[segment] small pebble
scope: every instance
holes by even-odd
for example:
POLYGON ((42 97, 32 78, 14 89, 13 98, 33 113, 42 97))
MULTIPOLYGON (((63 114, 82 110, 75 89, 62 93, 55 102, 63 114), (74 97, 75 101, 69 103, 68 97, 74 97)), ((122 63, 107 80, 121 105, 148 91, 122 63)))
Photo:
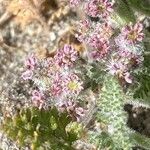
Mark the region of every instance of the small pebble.
POLYGON ((56 36, 54 32, 52 32, 51 31, 50 36, 51 41, 54 41, 56 38, 56 36))

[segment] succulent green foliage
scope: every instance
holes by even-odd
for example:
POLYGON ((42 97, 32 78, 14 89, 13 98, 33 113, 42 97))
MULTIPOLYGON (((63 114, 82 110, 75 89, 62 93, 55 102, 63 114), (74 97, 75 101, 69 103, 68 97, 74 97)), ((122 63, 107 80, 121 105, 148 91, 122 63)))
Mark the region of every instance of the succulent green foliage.
POLYGON ((137 87, 134 94, 134 98, 139 98, 145 100, 150 103, 150 63, 149 59, 150 61, 150 56, 145 56, 144 58, 144 62, 142 71, 137 74, 136 75, 136 80, 137 80, 139 85, 138 88, 137 87))
POLYGON ((71 118, 69 118, 67 113, 59 113, 57 109, 53 108, 49 110, 43 110, 45 109, 40 110, 37 108, 28 108, 22 110, 12 118, 7 117, 5 118, 1 128, 8 136, 10 138, 15 141, 17 141, 18 144, 21 148, 29 145, 32 150, 36 150, 44 148, 55 150, 73 150, 72 143, 79 138, 82 129, 76 122, 76 125, 72 125, 71 118), (66 129, 68 125, 73 127, 69 130, 66 129))
POLYGON ((150 41, 149 43, 150 39, 149 41, 150 37, 150 30, 149 29, 145 29, 144 33, 145 35, 144 41, 143 41, 145 49, 146 52, 150 52, 150 41))
POLYGON ((90 132, 89 135, 90 138, 89 139, 91 143, 95 143, 96 147, 97 145, 97 150, 105 150, 106 148, 112 150, 116 150, 114 148, 114 144, 112 139, 109 135, 108 133, 104 132, 99 133, 97 132, 90 132))
POLYGON ((150 60, 149 62, 150 58, 150 46, 149 42, 150 34, 148 31, 145 31, 145 36, 146 38, 144 40, 144 45, 145 49, 144 54, 144 59, 142 68, 137 72, 134 73, 135 81, 136 81, 134 85, 132 87, 131 85, 130 94, 134 97, 132 98, 136 104, 137 101, 138 103, 139 104, 143 104, 147 106, 145 107, 149 107, 150 103, 150 60))
POLYGON ((107 76, 104 81, 104 84, 100 94, 100 98, 98 101, 98 106, 100 110, 100 111, 97 116, 98 119, 102 122, 107 125, 108 131, 108 133, 113 141, 114 147, 111 149, 120 150, 120 149, 127 150, 131 150, 132 148, 132 144, 129 137, 130 137, 130 130, 128 129, 126 124, 127 120, 127 115, 125 111, 123 109, 125 101, 125 97, 121 87, 118 82, 114 77, 108 76, 107 76))
POLYGON ((87 67, 87 70, 86 74, 88 78, 89 83, 88 86, 93 90, 95 90, 96 89, 98 85, 102 85, 103 82, 102 82, 104 78, 105 74, 105 73, 106 72, 99 68, 103 68, 103 66, 100 67, 95 65, 95 64, 92 65, 87 67))
POLYGON ((144 14, 149 16, 150 14, 150 1, 148 0, 127 0, 127 1, 130 6, 131 7, 140 12, 144 13, 144 14))
POLYGON ((102 85, 102 81, 104 77, 105 71, 101 70, 99 66, 93 65, 94 66, 89 66, 91 67, 87 72, 87 74, 90 78, 91 79, 97 83, 100 84, 101 83, 102 85))
POLYGON ((118 15, 128 23, 131 22, 135 22, 136 19, 135 18, 133 11, 129 6, 128 3, 127 3, 123 0, 119 0, 115 1, 119 4, 117 4, 117 8, 116 11, 118 15))
POLYGON ((144 13, 144 14, 149 16, 150 14, 150 1, 148 0, 120 0, 116 1, 117 3, 117 7, 116 11, 120 17, 126 21, 127 23, 131 22, 135 22, 136 19, 135 18, 134 11, 136 10, 138 12, 144 13))
POLYGON ((137 76, 139 83, 140 84, 138 88, 137 89, 134 94, 134 98, 139 98, 147 100, 150 98, 150 75, 142 73, 141 74, 137 76))
POLYGON ((137 145, 147 150, 149 150, 150 148, 150 138, 149 138, 138 133, 134 133, 130 136, 134 139, 136 145, 137 145))
MULTIPOLYGON (((69 123, 66 127, 66 131, 71 134, 72 134, 72 136, 75 135, 75 140, 76 138, 77 140, 76 136, 77 137, 79 138, 82 134, 83 129, 83 125, 76 122, 73 122, 69 123)), ((69 137, 71 138, 71 136, 69 137)))

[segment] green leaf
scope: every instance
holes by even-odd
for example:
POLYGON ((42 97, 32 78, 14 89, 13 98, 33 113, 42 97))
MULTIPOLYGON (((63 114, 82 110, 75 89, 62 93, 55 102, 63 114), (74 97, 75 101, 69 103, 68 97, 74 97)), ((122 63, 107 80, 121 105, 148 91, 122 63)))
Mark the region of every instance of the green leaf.
POLYGON ((148 0, 128 0, 127 2, 129 3, 131 7, 135 9, 137 11, 144 13, 146 15, 150 16, 150 1, 148 0))
POLYGON ((148 150, 150 149, 150 138, 147 137, 138 133, 133 133, 131 136, 132 138, 135 142, 136 146, 139 146, 148 150))
POLYGON ((135 22, 136 19, 135 18, 133 10, 129 7, 128 3, 127 3, 123 0, 117 0, 116 3, 117 1, 117 6, 116 11, 120 17, 126 21, 127 23, 131 22, 135 22))
POLYGON ((66 130, 66 126, 72 121, 71 119, 66 112, 62 113, 60 113, 55 107, 48 110, 40 109, 42 110, 40 110, 36 108, 28 108, 20 110, 14 117, 10 118, 5 118, 3 123, 1 126, 1 130, 2 130, 6 133, 9 138, 20 143, 19 144, 18 146, 22 147, 21 148, 27 145, 30 145, 30 148, 33 149, 37 150, 42 148, 44 149, 45 142, 47 146, 48 146, 52 149, 57 150, 73 150, 72 145, 72 144, 75 140, 79 138, 78 136, 78 132, 73 132, 71 135, 67 134, 66 130))
POLYGON ((56 130, 58 126, 56 122, 56 120, 53 115, 52 117, 51 115, 50 119, 50 123, 52 130, 56 130))
POLYGON ((131 150, 132 146, 132 142, 130 140, 130 130, 127 126, 127 119, 128 115, 126 113, 123 109, 126 98, 122 88, 117 79, 112 76, 107 76, 109 75, 105 76, 104 83, 100 93, 100 98, 98 99, 97 104, 100 109, 100 110, 97 114, 97 119, 101 122, 103 122, 108 130, 109 131, 107 131, 113 142, 115 148, 116 146, 118 149, 131 150))
POLYGON ((137 99, 143 99, 143 100, 147 102, 145 103, 150 103, 150 60, 149 62, 150 58, 149 56, 144 56, 144 58, 143 67, 141 71, 136 74, 135 75, 136 80, 138 83, 139 84, 134 86, 136 87, 133 87, 134 93, 134 98, 137 99))

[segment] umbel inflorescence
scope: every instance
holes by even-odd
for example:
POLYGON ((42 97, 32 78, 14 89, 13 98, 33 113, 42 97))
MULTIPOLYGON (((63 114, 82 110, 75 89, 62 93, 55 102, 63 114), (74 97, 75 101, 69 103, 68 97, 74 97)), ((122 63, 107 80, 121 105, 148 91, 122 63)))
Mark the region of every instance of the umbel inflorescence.
POLYGON ((134 85, 136 81, 135 75, 140 71, 143 65, 144 57, 143 58, 144 48, 143 40, 144 38, 144 28, 141 21, 138 19, 134 22, 127 22, 121 18, 116 21, 116 10, 115 10, 117 3, 112 0, 70 0, 70 9, 82 11, 82 16, 78 17, 83 19, 76 22, 76 32, 75 36, 83 45, 83 49, 81 53, 70 44, 66 44, 58 49, 53 56, 46 57, 41 59, 35 54, 30 54, 26 60, 24 70, 21 77, 24 80, 28 80, 33 82, 36 88, 30 93, 31 97, 28 107, 36 107, 36 110, 41 111, 49 111, 54 110, 51 108, 56 108, 59 114, 66 112, 73 121, 83 124, 86 134, 86 140, 83 142, 91 142, 96 150, 110 149, 111 150, 129 150, 136 145, 136 139, 132 139, 131 136, 133 132, 127 126, 127 115, 123 109, 126 99, 133 99, 134 92, 129 94, 128 89, 134 85), (92 130, 88 128, 91 124, 93 125, 92 130), (95 106, 89 105, 94 101, 95 106), (90 92, 92 96, 88 97, 90 92), (94 112, 96 117, 93 116, 94 112))
POLYGON ((32 93, 32 104, 40 109, 43 108, 48 108, 55 105, 55 106, 59 107, 60 110, 67 109, 71 114, 71 111, 74 111, 74 115, 78 121, 80 117, 84 116, 84 111, 85 111, 82 107, 78 106, 76 99, 83 88, 83 82, 82 80, 76 72, 73 67, 75 62, 78 58, 78 52, 70 45, 66 45, 62 48, 58 50, 53 58, 52 57, 40 60, 35 56, 33 54, 29 56, 25 62, 26 69, 24 73, 23 71, 22 78, 25 80, 31 80, 37 85, 37 89, 35 89, 32 93))
POLYGON ((87 48, 86 54, 89 61, 96 63, 104 63, 106 71, 113 75, 117 75, 119 79, 128 83, 132 83, 133 78, 132 73, 136 68, 142 64, 143 58, 143 46, 142 41, 144 37, 143 29, 143 25, 138 20, 137 23, 130 23, 121 27, 118 27, 117 24, 112 21, 113 13, 113 8, 114 2, 106 0, 93 0, 91 1, 71 1, 70 3, 72 7, 79 6, 84 10, 85 14, 84 20, 81 20, 78 24, 78 32, 80 33, 75 36, 79 39, 78 40, 86 44, 87 48), (98 22, 91 21, 89 17, 98 18, 98 22))

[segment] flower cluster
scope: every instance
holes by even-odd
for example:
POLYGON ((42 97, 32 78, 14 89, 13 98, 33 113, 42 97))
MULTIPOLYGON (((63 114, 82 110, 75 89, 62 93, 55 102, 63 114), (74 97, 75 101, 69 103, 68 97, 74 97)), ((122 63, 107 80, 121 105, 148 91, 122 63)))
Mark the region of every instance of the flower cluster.
POLYGON ((37 64, 37 60, 35 56, 32 54, 33 55, 29 56, 25 62, 25 66, 27 70, 22 74, 23 79, 26 80, 31 79, 33 75, 33 71, 35 68, 37 64))
POLYGON ((34 90, 32 93, 32 99, 33 105, 39 108, 40 109, 44 107, 45 103, 44 96, 42 92, 38 90, 34 90))
POLYGON ((72 73, 68 75, 65 79, 63 83, 64 88, 65 86, 64 91, 67 93, 65 94, 72 95, 78 95, 79 93, 83 88, 83 83, 77 75, 73 73, 72 73))
POLYGON ((52 95, 55 97, 74 97, 74 98, 79 95, 79 94, 83 88, 83 83, 79 77, 74 73, 70 73, 68 74, 61 74, 57 75, 55 79, 54 79, 52 83, 52 87, 51 92, 52 90, 52 95))
POLYGON ((113 33, 113 29, 110 24, 103 22, 105 23, 94 23, 88 20, 82 20, 84 21, 79 21, 81 22, 77 25, 79 26, 78 30, 79 34, 76 35, 77 39, 81 42, 84 42, 89 48, 89 50, 87 51, 89 58, 98 61, 100 61, 108 55, 110 51, 110 39, 113 33))
MULTIPOLYGON (((77 32, 76 36, 78 40, 86 45, 87 50, 86 51, 87 61, 92 60, 92 63, 98 68, 104 70, 108 73, 112 75, 117 76, 119 80, 124 84, 131 84, 134 80, 133 74, 135 69, 140 66, 143 60, 142 51, 143 48, 141 42, 144 37, 142 24, 138 22, 135 25, 131 24, 125 26, 119 31, 115 25, 108 21, 111 16, 111 12, 113 11, 112 7, 114 3, 110 0, 89 0, 85 1, 81 0, 70 0, 71 7, 75 7, 81 3, 81 6, 87 14, 84 19, 79 22, 77 28, 77 32), (99 22, 92 21, 91 17, 98 17, 99 22)), ((26 71, 22 74, 23 80, 32 80, 37 87, 37 89, 32 92, 32 104, 40 109, 49 106, 53 105, 57 106, 61 111, 65 110, 69 113, 71 117, 78 121, 85 115, 86 109, 82 108, 77 101, 79 95, 83 89, 83 82, 81 78, 83 76, 78 74, 77 68, 81 69, 79 66, 77 67, 76 63, 79 59, 79 55, 77 50, 71 45, 67 45, 57 50, 54 57, 50 57, 43 60, 37 59, 33 54, 29 57, 27 59, 25 63, 26 71)), ((87 66, 90 64, 89 62, 87 66)))
POLYGON ((112 60, 108 65, 108 67, 109 73, 113 75, 117 75, 118 77, 119 78, 124 80, 128 83, 132 83, 132 78, 129 72, 129 70, 127 66, 127 64, 126 64, 120 60, 112 60))
POLYGON ((98 34, 95 34, 90 37, 89 38, 89 45, 95 49, 91 52, 92 59, 93 57, 95 60, 99 60, 108 54, 109 48, 109 41, 108 41, 103 38, 98 34))
POLYGON ((142 40, 144 35, 142 31, 143 28, 141 24, 140 23, 136 23, 136 24, 131 26, 131 24, 124 27, 123 28, 119 36, 115 38, 115 42, 117 51, 114 53, 113 58, 108 64, 107 67, 109 71, 112 75, 116 75, 121 79, 125 80, 127 83, 131 83, 133 82, 132 79, 133 79, 132 75, 131 75, 134 70, 135 69, 142 64, 143 60, 143 54, 142 56, 143 48, 140 44, 140 43, 142 40))
POLYGON ((111 13, 113 12, 113 8, 114 2, 110 0, 89 0, 85 1, 82 1, 82 4, 78 7, 85 8, 82 10, 86 12, 88 16, 93 17, 98 17, 99 21, 94 22, 88 18, 84 17, 84 20, 81 20, 78 24, 78 33, 76 36, 79 41, 84 43, 87 47, 87 51, 86 51, 88 59, 91 62, 98 62, 98 64, 102 63, 102 66, 106 66, 107 67, 103 69, 106 70, 111 74, 117 76, 119 79, 128 83, 132 83, 133 79, 132 74, 137 67, 139 67, 143 60, 142 51, 143 53, 143 48, 141 43, 144 37, 143 30, 143 26, 139 21, 135 24, 129 23, 131 24, 127 25, 121 29, 119 35, 118 32, 118 27, 115 27, 115 26, 111 20, 109 20, 111 17, 111 13))
POLYGON ((75 102, 72 100, 66 100, 68 101, 59 102, 57 105, 59 110, 62 111, 67 111, 71 117, 75 120, 79 122, 85 115, 86 111, 87 110, 82 107, 78 105, 80 104, 76 102, 75 102))
POLYGON ((142 24, 138 22, 139 23, 137 23, 134 25, 131 23, 123 28, 122 31, 122 35, 124 36, 125 40, 126 40, 131 44, 138 43, 136 42, 141 42, 143 40, 144 34, 142 33, 143 27, 143 25, 142 24))
POLYGON ((37 59, 33 54, 29 57, 27 59, 25 62, 26 71, 22 73, 22 77, 25 81, 29 79, 33 81, 36 86, 37 86, 38 90, 34 90, 32 94, 32 103, 36 106, 41 109, 43 107, 47 106, 52 103, 58 102, 61 100, 68 98, 76 99, 76 98, 79 94, 83 88, 83 83, 82 81, 72 68, 75 62, 78 58, 78 52, 70 45, 64 45, 64 47, 60 49, 58 49, 54 57, 50 57, 43 60, 37 59))
POLYGON ((76 50, 70 45, 66 45, 61 49, 59 49, 57 53, 54 58, 55 58, 56 64, 57 64, 61 67, 67 68, 72 66, 75 61, 77 60, 78 56, 77 50, 76 50))
POLYGON ((62 87, 63 78, 62 74, 58 73, 57 74, 56 72, 55 77, 56 78, 52 79, 52 83, 51 90, 50 90, 52 94, 52 96, 56 97, 60 97, 60 96, 63 92, 63 85, 62 87))
POLYGON ((74 7, 78 6, 81 1, 82 0, 70 0, 70 6, 72 7, 74 7))
POLYGON ((90 1, 86 2, 85 6, 85 10, 88 15, 92 17, 99 17, 104 18, 106 19, 110 14, 113 10, 112 8, 114 3, 108 0, 88 0, 90 1))

